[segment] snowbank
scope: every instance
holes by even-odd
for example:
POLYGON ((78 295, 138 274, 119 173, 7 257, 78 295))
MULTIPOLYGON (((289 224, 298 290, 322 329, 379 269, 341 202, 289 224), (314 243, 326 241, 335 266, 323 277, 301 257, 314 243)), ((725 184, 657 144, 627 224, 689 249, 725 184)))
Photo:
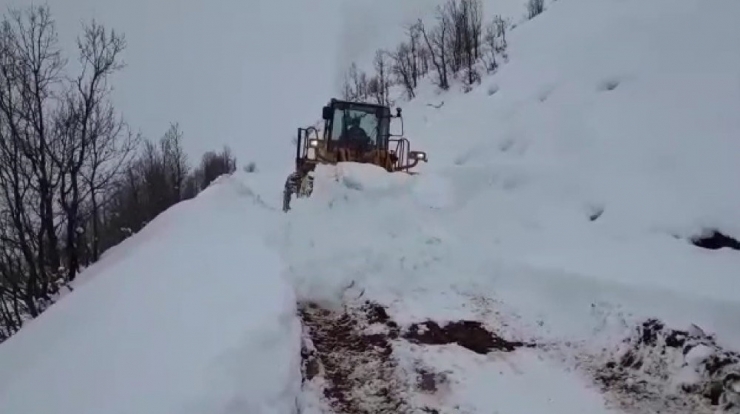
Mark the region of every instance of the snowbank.
POLYGON ((740 173, 738 132, 740 128, 740 86, 737 75, 740 63, 734 39, 740 38, 740 30, 731 17, 740 14, 738 2, 724 0, 710 8, 698 0, 638 2, 568 0, 549 3, 545 13, 511 31, 508 38, 510 61, 468 95, 453 91, 439 95, 426 85, 404 109, 408 134, 413 146, 427 151, 432 161, 422 170, 443 174, 453 183, 456 207, 448 219, 475 249, 482 245, 479 252, 552 270, 570 272, 636 286, 651 286, 723 301, 740 300, 732 289, 740 263, 740 255, 731 250, 708 251, 692 246, 689 239, 713 228, 740 240, 740 173), (699 24, 706 29, 694 31, 684 29, 699 24))
POLYGON ((0 346, 0 405, 4 414, 183 413, 290 413, 299 386, 298 369, 300 325, 295 317, 295 299, 289 286, 280 276, 281 262, 274 252, 267 249, 258 236, 255 208, 249 201, 248 193, 232 178, 224 178, 195 199, 172 207, 90 269, 96 275, 0 346))

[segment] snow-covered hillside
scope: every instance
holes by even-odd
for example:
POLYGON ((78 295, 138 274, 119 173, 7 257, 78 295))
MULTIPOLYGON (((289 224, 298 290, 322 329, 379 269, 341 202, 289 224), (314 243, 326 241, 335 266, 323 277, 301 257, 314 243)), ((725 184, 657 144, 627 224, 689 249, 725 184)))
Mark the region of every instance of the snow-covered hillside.
MULTIPOLYGON (((414 147, 428 151, 430 161, 414 176, 388 174, 372 166, 351 164, 319 168, 313 198, 295 200, 288 215, 280 210, 284 171, 275 168, 223 177, 196 198, 171 208, 80 276, 86 282, 0 346, 0 408, 9 414, 186 413, 369 413, 388 412, 487 413, 713 412, 740 396, 740 273, 740 252, 732 249, 707 250, 693 245, 689 239, 711 229, 740 240, 740 97, 739 2, 719 0, 709 6, 698 0, 556 0, 542 13, 509 33, 509 61, 468 94, 457 86, 441 94, 428 82, 419 87, 416 99, 404 104, 405 130, 414 147)), ((281 111, 269 115, 288 125, 291 114, 281 111)), ((306 104, 300 114, 321 111, 306 104)))

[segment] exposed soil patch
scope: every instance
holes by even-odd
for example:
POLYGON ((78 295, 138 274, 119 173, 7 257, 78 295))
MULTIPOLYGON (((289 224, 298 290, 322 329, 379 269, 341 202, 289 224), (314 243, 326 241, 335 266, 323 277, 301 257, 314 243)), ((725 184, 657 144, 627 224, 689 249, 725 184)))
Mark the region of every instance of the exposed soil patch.
POLYGON ((698 247, 712 250, 716 250, 724 248, 729 248, 735 250, 740 250, 740 241, 739 241, 716 230, 708 231, 703 235, 692 238, 691 243, 698 247))
POLYGON ((688 331, 667 328, 660 320, 650 319, 638 326, 632 335, 624 341, 622 348, 609 356, 604 364, 595 370, 595 378, 604 390, 613 394, 622 409, 661 412, 708 413, 720 408, 730 412, 740 412, 740 354, 722 349, 716 342, 714 337, 705 334, 701 329, 694 327, 688 331))
POLYGON ((390 318, 385 308, 378 304, 367 301, 361 308, 365 315, 367 323, 372 324, 381 324, 387 326, 387 334, 389 339, 396 339, 399 335, 400 329, 397 323, 390 318))
POLYGON ((508 341, 489 331, 478 321, 460 321, 447 323, 442 327, 433 320, 415 324, 403 330, 393 321, 384 307, 376 303, 367 301, 359 306, 330 310, 313 303, 299 304, 299 311, 304 327, 304 337, 301 351, 303 386, 320 390, 324 402, 331 412, 346 414, 366 414, 426 412, 431 413, 439 412, 436 407, 449 389, 449 382, 446 375, 430 367, 414 366, 415 375, 410 376, 401 370, 393 352, 393 342, 405 340, 415 344, 428 345, 457 344, 477 354, 484 354, 494 351, 510 352, 527 344, 516 341, 508 341), (411 395, 427 395, 420 399, 411 398, 411 395))
POLYGON ((433 321, 427 321, 422 323, 414 324, 403 334, 403 338, 417 344, 441 345, 454 343, 478 354, 486 354, 494 350, 509 352, 526 345, 522 342, 514 341, 508 341, 496 335, 484 328, 480 322, 474 321, 465 321, 451 322, 442 327, 433 321))
POLYGON ((392 347, 389 340, 395 330, 397 337, 398 329, 381 306, 369 303, 359 309, 346 309, 340 312, 324 309, 311 302, 299 307, 300 315, 309 333, 307 340, 311 345, 305 346, 303 372, 304 381, 311 381, 321 370, 326 381, 322 392, 334 412, 350 414, 379 413, 402 413, 408 410, 399 393, 406 388, 395 372, 396 362, 392 357, 392 347), (309 346, 315 349, 312 353, 309 346))

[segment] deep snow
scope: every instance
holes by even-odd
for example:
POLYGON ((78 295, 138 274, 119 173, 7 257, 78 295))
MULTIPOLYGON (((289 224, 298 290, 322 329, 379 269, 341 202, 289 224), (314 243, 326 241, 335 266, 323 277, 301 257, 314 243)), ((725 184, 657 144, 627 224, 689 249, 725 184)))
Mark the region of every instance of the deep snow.
POLYGON ((223 413, 238 411, 256 413, 289 412, 299 385, 299 343, 300 327, 294 315, 295 299, 293 291, 280 274, 283 265, 273 250, 267 250, 257 235, 258 219, 250 210, 250 192, 227 178, 202 193, 199 197, 170 208, 134 237, 107 252, 102 260, 87 270, 97 274, 1 345, 0 359, 0 404, 3 413, 223 413))
MULTIPOLYGON (((404 105, 405 128, 414 148, 426 150, 431 158, 418 176, 390 175, 370 166, 354 165, 320 168, 313 198, 295 200, 290 214, 280 212, 282 185, 293 153, 277 145, 263 149, 276 164, 253 174, 240 173, 222 179, 203 194, 166 212, 140 233, 109 252, 82 278, 88 281, 0 347, 0 405, 10 413, 184 412, 188 413, 291 412, 297 404, 311 414, 317 395, 310 386, 301 391, 297 302, 313 301, 335 310, 366 298, 382 304, 401 327, 422 321, 480 320, 499 333, 541 345, 536 349, 477 357, 456 346, 428 347, 394 344, 403 373, 420 361, 449 376, 448 389, 432 397, 439 412, 576 412, 606 412, 605 401, 636 405, 643 412, 657 409, 670 395, 687 404, 695 399, 672 388, 678 377, 708 379, 694 359, 712 354, 699 347, 669 355, 667 379, 636 369, 630 383, 655 383, 658 397, 646 402, 619 394, 601 394, 593 378, 607 362, 625 356, 624 340, 648 317, 658 318, 674 329, 689 330, 692 323, 715 335, 720 346, 740 350, 740 298, 736 290, 740 251, 706 251, 691 245, 686 239, 711 226, 740 239, 740 163, 735 162, 740 150, 740 55, 735 44, 740 35, 738 2, 721 0, 708 7, 699 0, 668 1, 558 0, 542 15, 519 26, 509 34, 509 62, 471 93, 438 93, 424 84, 417 99, 404 105), (38 389, 47 390, 48 398, 38 398, 38 389)), ((318 83, 310 102, 297 111, 260 108, 290 130, 301 116, 317 118, 326 99, 318 83)), ((666 353, 642 351, 651 366, 660 366, 666 353)), ((264 86, 277 85, 282 74, 278 69, 264 86)), ((316 67, 306 67, 298 79, 304 82, 316 67)), ((702 406, 689 406, 685 412, 702 412, 702 406)), ((280 15, 277 7, 262 16, 280 15)), ((430 399, 413 393, 409 399, 430 399)))

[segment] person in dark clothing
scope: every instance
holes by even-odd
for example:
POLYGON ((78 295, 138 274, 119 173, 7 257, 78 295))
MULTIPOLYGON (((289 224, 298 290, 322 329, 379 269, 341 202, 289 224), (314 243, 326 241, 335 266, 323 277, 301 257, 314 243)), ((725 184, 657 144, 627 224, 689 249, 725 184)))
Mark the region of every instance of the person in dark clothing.
POLYGON ((364 143, 370 140, 369 135, 365 131, 365 130, 358 125, 352 125, 347 131, 344 138, 352 141, 364 143))
POLYGON ((349 128, 346 131, 342 136, 341 139, 347 140, 356 145, 365 146, 369 144, 371 140, 370 136, 367 133, 360 125, 360 118, 353 118, 348 121, 349 128))

